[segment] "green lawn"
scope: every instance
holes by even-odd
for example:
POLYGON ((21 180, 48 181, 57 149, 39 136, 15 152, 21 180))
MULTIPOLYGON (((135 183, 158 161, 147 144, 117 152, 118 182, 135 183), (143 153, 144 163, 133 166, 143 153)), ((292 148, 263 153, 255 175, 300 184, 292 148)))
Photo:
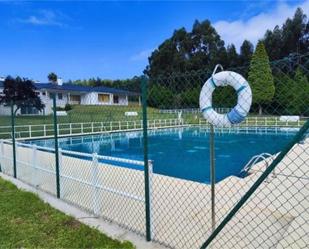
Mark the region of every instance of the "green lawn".
MULTIPOLYGON (((126 120, 142 120, 142 107, 137 105, 123 106, 91 106, 75 105, 73 109, 67 112, 69 114, 66 116, 59 116, 58 119, 59 123, 70 123, 93 122, 98 122, 126 120), (125 112, 129 111, 134 111, 138 113, 138 116, 130 117, 125 116, 125 112)), ((35 115, 33 116, 16 116, 16 125, 24 125, 47 124, 51 124, 53 121, 53 115, 39 116, 35 115)), ((152 118, 177 118, 177 114, 165 114, 159 113, 159 110, 152 108, 148 108, 148 116, 152 118)), ((11 118, 8 116, 0 116, 0 126, 11 125, 11 118)))
POLYGON ((19 190, 12 184, 0 178, 0 248, 79 248, 130 249, 135 247, 129 242, 121 242, 112 239, 101 233, 97 230, 89 227, 51 207, 50 205, 45 203, 32 193, 19 190))

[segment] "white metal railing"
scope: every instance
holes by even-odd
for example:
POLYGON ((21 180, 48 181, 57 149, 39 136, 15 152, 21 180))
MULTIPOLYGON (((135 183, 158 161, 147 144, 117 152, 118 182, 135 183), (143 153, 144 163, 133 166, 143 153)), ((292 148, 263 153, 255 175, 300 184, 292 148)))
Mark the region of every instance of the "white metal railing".
MULTIPOLYGON (((61 180, 67 179, 93 188, 92 207, 95 214, 99 214, 98 203, 99 195, 98 190, 100 190, 114 194, 122 197, 131 199, 140 202, 145 202, 144 196, 141 196, 106 186, 104 186, 103 182, 100 182, 98 176, 98 171, 99 167, 105 167, 100 162, 100 160, 107 160, 109 165, 111 164, 116 167, 120 167, 115 163, 125 163, 132 165, 144 167, 144 162, 142 161, 99 155, 96 153, 91 154, 85 153, 80 152, 70 151, 59 149, 59 175, 61 180), (63 173, 65 165, 63 165, 63 156, 74 157, 83 160, 91 161, 91 181, 89 181, 68 175, 63 173)), ((56 176, 55 170, 48 169, 41 166, 37 156, 39 151, 43 151, 52 153, 56 153, 54 148, 44 147, 33 144, 28 144, 16 142, 16 151, 19 148, 26 148, 30 150, 28 154, 31 157, 30 160, 24 161, 18 157, 16 161, 18 165, 26 166, 31 168, 34 172, 41 171, 50 175, 56 176)), ((2 159, 13 160, 13 155, 5 155, 4 145, 12 145, 11 141, 4 140, 0 140, 0 163, 2 159)), ((153 172, 152 165, 152 161, 149 161, 149 179, 150 185, 152 182, 153 172)), ((28 182, 28 183, 38 187, 38 179, 33 178, 34 182, 28 182)))
MULTIPOLYGON (((131 130, 142 129, 143 125, 143 120, 133 120, 131 121, 121 121, 99 122, 92 122, 70 123, 61 123, 57 124, 58 131, 58 135, 75 135, 104 132, 109 131, 118 131, 131 130)), ((15 130, 16 138, 29 138, 43 136, 41 137, 46 137, 52 135, 54 131, 54 124, 37 124, 35 125, 16 125, 15 130)), ((158 128, 172 126, 177 126, 184 125, 183 119, 155 119, 151 120, 148 120, 148 128, 158 128)), ((11 126, 0 126, 0 137, 6 136, 7 137, 11 137, 11 126)))
MULTIPOLYGON (((99 122, 62 123, 58 123, 58 135, 75 135, 97 133, 109 131, 118 131, 142 129, 143 125, 143 120, 134 120, 128 121, 125 120, 121 121, 99 122)), ((300 128, 304 123, 306 119, 299 120, 295 122, 291 121, 280 121, 278 117, 257 117, 248 117, 241 124, 233 126, 233 128, 242 127, 269 127, 292 128, 300 128)), ((45 137, 53 135, 54 129, 53 124, 35 124, 33 125, 16 125, 15 130, 16 138, 22 138, 45 137)), ((148 128, 152 129, 156 128, 178 126, 185 125, 184 119, 175 118, 173 119, 156 119, 148 120, 148 128)), ((11 126, 0 126, 0 137, 11 138, 11 126)), ((200 118, 198 121, 198 125, 208 125, 208 122, 204 119, 200 118)))
MULTIPOLYGON (((199 113, 201 112, 199 108, 185 108, 183 109, 161 109, 160 108, 159 113, 170 114, 176 114, 180 112, 187 113, 199 113)), ((229 112, 232 108, 215 107, 214 110, 219 113, 225 113, 229 112)))
MULTIPOLYGON (((300 118, 298 121, 280 121, 280 117, 274 117, 276 116, 270 117, 261 117, 255 116, 257 117, 247 117, 243 122, 238 125, 233 126, 236 127, 246 126, 255 127, 300 127, 305 123, 305 119, 301 120, 300 118)), ((209 123, 204 119, 199 119, 199 125, 206 125, 209 123)))

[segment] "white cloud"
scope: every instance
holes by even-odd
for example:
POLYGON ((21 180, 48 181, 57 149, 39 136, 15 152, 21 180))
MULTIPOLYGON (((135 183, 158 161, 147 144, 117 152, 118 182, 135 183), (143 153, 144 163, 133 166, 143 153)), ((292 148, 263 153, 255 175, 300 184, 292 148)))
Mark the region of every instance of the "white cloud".
POLYGON ((140 51, 140 52, 136 54, 131 56, 130 59, 132 61, 142 61, 148 59, 148 58, 154 50, 155 49, 145 49, 147 50, 140 51))
POLYGON ((309 12, 309 0, 305 0, 302 4, 295 6, 290 6, 285 3, 279 2, 277 7, 273 11, 269 12, 264 12, 259 14, 252 17, 247 20, 238 20, 230 22, 226 21, 219 21, 214 24, 214 26, 223 40, 228 44, 232 43, 239 49, 244 39, 248 40, 255 44, 259 39, 263 38, 264 34, 267 29, 273 29, 277 25, 281 26, 285 21, 289 17, 293 17, 294 14, 297 7, 301 7, 307 15, 309 12))
POLYGON ((20 19, 22 18, 15 19, 16 22, 33 25, 40 26, 57 26, 62 27, 66 25, 62 22, 62 18, 63 20, 65 16, 64 15, 60 13, 56 13, 52 11, 48 10, 40 10, 37 15, 32 15, 26 18, 20 19))

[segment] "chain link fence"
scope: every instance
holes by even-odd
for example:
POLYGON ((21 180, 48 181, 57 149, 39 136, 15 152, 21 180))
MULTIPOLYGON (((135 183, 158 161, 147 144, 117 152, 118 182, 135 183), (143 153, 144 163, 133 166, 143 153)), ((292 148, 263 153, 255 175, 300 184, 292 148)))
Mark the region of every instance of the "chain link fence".
POLYGON ((54 195, 95 215, 120 225, 168 248, 304 248, 308 247, 308 233, 309 157, 307 125, 309 113, 309 54, 271 62, 268 69, 260 73, 262 80, 268 74, 267 82, 261 82, 251 72, 266 65, 259 64, 228 69, 224 73, 219 66, 215 73, 211 71, 198 71, 173 74, 143 79, 139 92, 132 92, 125 89, 71 85, 41 84, 36 86, 37 95, 45 106, 41 112, 16 102, 11 105, 1 105, 0 146, 1 171, 54 195), (301 129, 303 133, 300 139, 295 140, 301 129))

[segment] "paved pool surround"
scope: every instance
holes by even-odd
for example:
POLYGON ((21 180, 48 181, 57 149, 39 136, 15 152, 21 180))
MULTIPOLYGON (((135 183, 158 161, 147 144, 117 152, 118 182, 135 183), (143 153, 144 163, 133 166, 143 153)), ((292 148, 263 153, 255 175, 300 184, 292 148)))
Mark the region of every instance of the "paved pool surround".
MULTIPOLYGON (((233 244, 238 248, 249 248, 263 244, 272 248, 285 248, 289 246, 295 248, 309 247, 309 235, 303 232, 309 230, 309 179, 302 176, 308 171, 309 155, 309 139, 302 144, 297 144, 280 163, 276 169, 276 177, 272 177, 263 183, 249 201, 226 226, 218 237, 230 238, 228 244, 213 243, 211 248, 227 248, 233 244), (256 232, 269 229, 275 233, 270 236, 253 236, 256 232), (299 227, 300 222, 307 221, 304 228, 299 227), (259 221, 258 225, 254 223, 253 219, 259 221), (287 179, 286 175, 294 175, 287 179), (305 241, 302 236, 308 236, 305 241)), ((112 222, 143 236, 145 235, 144 175, 142 171, 99 163, 97 169, 97 182, 106 189, 99 189, 88 184, 93 181, 93 175, 92 162, 63 155, 61 165, 61 199, 88 212, 95 213, 104 219, 112 222)), ((157 174, 153 174, 151 181, 152 236, 154 241, 172 248, 186 249, 199 248, 211 232, 211 216, 210 185, 157 174)), ((18 179, 52 195, 56 195, 56 184, 55 173, 54 154, 38 150, 36 156, 36 165, 33 165, 31 148, 18 147, 17 154, 17 173, 18 179)), ((265 169, 265 162, 263 161, 253 167, 249 176, 242 178, 231 176, 216 184, 216 223, 218 224, 252 185, 265 169)), ((2 172, 12 175, 12 145, 4 144, 1 160, 2 172)))

